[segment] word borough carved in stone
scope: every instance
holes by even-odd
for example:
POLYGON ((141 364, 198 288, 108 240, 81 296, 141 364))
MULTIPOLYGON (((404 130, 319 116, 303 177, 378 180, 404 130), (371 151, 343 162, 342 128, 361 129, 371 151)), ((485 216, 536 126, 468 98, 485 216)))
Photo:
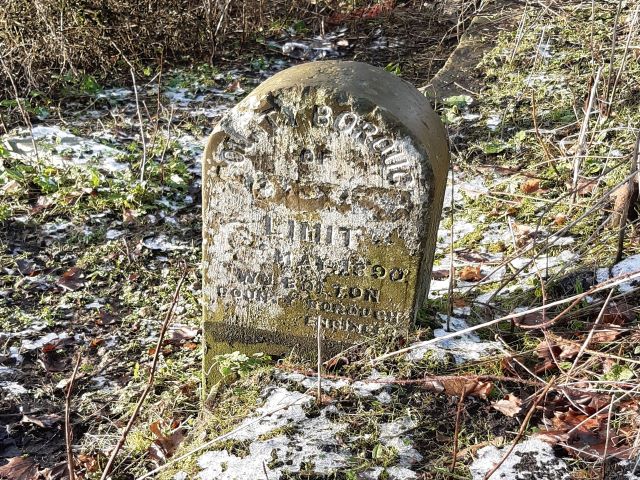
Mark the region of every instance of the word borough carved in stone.
POLYGON ((330 61, 300 65, 281 72, 259 86, 219 122, 208 142, 204 156, 203 215, 204 327, 206 347, 205 372, 211 376, 214 355, 240 350, 246 353, 263 352, 279 355, 294 352, 314 358, 318 323, 324 338, 323 351, 329 354, 355 342, 387 332, 406 332, 427 294, 449 160, 444 128, 424 97, 411 85, 383 70, 359 63, 330 61))

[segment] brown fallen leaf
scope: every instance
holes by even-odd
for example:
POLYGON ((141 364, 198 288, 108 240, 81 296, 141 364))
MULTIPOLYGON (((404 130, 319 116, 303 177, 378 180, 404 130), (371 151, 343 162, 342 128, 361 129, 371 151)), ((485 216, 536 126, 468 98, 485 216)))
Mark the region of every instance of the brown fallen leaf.
POLYGON ((601 321, 605 324, 609 324, 622 326, 634 320, 635 320, 636 315, 634 307, 625 302, 621 301, 622 302, 611 302, 607 305, 601 321))
POLYGON ((14 457, 9 459, 8 463, 0 468, 0 479, 15 480, 36 480, 38 477, 38 468, 35 462, 31 458, 25 457, 14 457))
POLYGON ((560 213, 555 216, 553 221, 554 225, 559 226, 561 226, 565 224, 567 220, 567 216, 565 214, 561 213, 560 213))
POLYGON ((23 415, 23 416, 20 422, 24 424, 25 423, 30 423, 38 426, 42 428, 48 428, 61 421, 62 421, 62 417, 60 415, 52 414, 46 414, 42 415, 36 416, 23 415))
POLYGON ((76 457, 79 463, 87 472, 94 472, 98 470, 99 465, 96 457, 90 455, 80 454, 76 457))
POLYGON ((518 397, 510 393, 505 397, 506 398, 497 401, 492 404, 493 408, 498 411, 509 417, 513 417, 520 413, 522 409, 522 400, 518 397))
MULTIPOLYGON (((61 480, 69 478, 68 471, 68 465, 66 461, 64 461, 50 468, 47 468, 39 472, 39 476, 45 480, 61 480)), ((76 478, 80 478, 78 475, 76 478)))
POLYGON ((444 393, 450 396, 460 396, 464 394, 466 396, 475 396, 486 399, 493 389, 493 385, 489 382, 484 382, 479 380, 462 377, 439 377, 435 378, 426 378, 423 385, 427 390, 437 393, 444 393))
POLYGON ((572 359, 576 356, 580 349, 580 345, 573 342, 559 343, 542 341, 535 350, 538 357, 544 360, 543 364, 536 366, 534 371, 537 373, 549 370, 556 366, 556 360, 558 362, 572 359))
POLYGON ((236 79, 227 86, 225 90, 227 92, 235 92, 241 89, 240 79, 236 79))
POLYGON ((523 193, 528 194, 533 193, 540 189, 540 180, 538 179, 530 178, 532 179, 528 179, 521 184, 520 188, 523 193))
POLYGON ((78 290, 85 285, 83 278, 84 278, 84 274, 83 270, 77 267, 72 267, 65 272, 64 272, 57 282, 57 285, 65 289, 72 291, 78 290))
POLYGON ((432 278, 435 280, 442 280, 448 278, 450 274, 450 271, 446 269, 441 269, 437 270, 433 270, 432 273, 432 278))
POLYGON ((591 338, 590 344, 598 344, 609 343, 614 341, 624 333, 622 330, 617 329, 615 325, 612 325, 613 328, 607 328, 606 329, 607 325, 602 325, 601 328, 595 331, 591 338))
POLYGON ((177 324, 172 326, 167 334, 167 337, 163 343, 168 344, 178 345, 192 339, 196 337, 200 331, 200 329, 190 327, 185 325, 181 325, 177 324))
POLYGON ((460 270, 458 274, 458 278, 463 281, 474 282, 480 281, 484 276, 481 272, 480 266, 465 266, 460 270))
MULTIPOLYGON (((580 176, 577 183, 576 187, 576 191, 579 196, 584 196, 591 195, 595 189, 597 184, 597 180, 593 178, 586 177, 580 176)), ((571 189, 572 187, 572 182, 566 182, 566 186, 571 189)))
POLYGON ((43 367, 47 372, 61 372, 66 370, 67 364, 65 360, 57 353, 55 349, 46 351, 45 351, 43 347, 43 353, 39 356, 38 361, 43 367))
POLYGON ((156 461, 163 462, 174 454, 178 447, 185 437, 185 433, 182 427, 175 428, 172 432, 167 435, 163 433, 159 422, 154 422, 150 425, 150 429, 156 438, 149 448, 149 456, 156 461))
POLYGON ((539 325, 546 323, 549 319, 546 314, 542 311, 537 311, 535 312, 527 313, 519 317, 514 318, 513 321, 517 326, 524 328, 534 328, 539 325))

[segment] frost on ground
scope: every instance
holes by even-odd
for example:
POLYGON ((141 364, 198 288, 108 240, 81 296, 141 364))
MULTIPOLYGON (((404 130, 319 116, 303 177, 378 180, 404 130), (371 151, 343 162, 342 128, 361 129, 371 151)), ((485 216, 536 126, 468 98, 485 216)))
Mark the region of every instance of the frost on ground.
MULTIPOLYGON (((556 457, 551 446, 539 439, 530 439, 516 445, 512 451, 496 471, 492 474, 491 478, 497 480, 570 480, 568 465, 562 460, 556 457)), ((479 450, 477 458, 470 467, 473 480, 484 480, 485 476, 503 459, 509 450, 510 446, 499 448, 492 446, 488 446, 479 450)))

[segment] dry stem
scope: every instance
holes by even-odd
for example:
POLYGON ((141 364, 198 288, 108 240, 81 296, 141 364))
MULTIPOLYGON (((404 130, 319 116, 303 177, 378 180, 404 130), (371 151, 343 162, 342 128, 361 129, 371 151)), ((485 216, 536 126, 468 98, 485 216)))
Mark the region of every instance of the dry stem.
POLYGON ((160 331, 159 337, 157 342, 146 388, 141 395, 130 418, 115 447, 111 454, 106 466, 102 473, 100 480, 106 480, 108 476, 119 451, 122 447, 140 411, 142 406, 153 386, 155 374, 161 350, 162 345, 166 331, 173 316, 173 313, 179 297, 180 290, 187 274, 187 270, 185 266, 182 275, 176 287, 173 297, 171 305, 166 315, 160 331))

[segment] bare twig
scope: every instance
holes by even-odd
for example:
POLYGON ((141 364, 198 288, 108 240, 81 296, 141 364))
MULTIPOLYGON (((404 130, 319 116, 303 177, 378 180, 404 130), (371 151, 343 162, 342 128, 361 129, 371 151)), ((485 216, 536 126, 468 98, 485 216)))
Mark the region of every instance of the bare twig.
POLYGON ((614 290, 611 290, 608 295, 603 305, 599 314, 590 331, 577 354, 571 367, 566 374, 567 378, 571 378, 571 374, 576 367, 580 358, 588 347, 594 334, 596 328, 599 324, 604 316, 605 312, 610 300, 614 290))
POLYGON ((573 174, 572 187, 571 206, 575 203, 578 190, 578 184, 581 162, 581 158, 586 155, 587 147, 586 137, 588 132, 589 122, 594 103, 597 96, 597 91, 603 69, 603 66, 600 66, 597 71, 589 96, 587 105, 577 143, 577 146, 573 162, 573 174))
POLYGON ((322 344, 321 340, 322 336, 322 331, 321 318, 322 317, 318 316, 317 325, 317 402, 320 406, 322 400, 321 378, 322 374, 321 370, 322 366, 322 344))
POLYGON ((154 379, 164 337, 173 315, 174 310, 179 298, 180 290, 187 274, 187 269, 185 267, 174 293, 171 305, 166 315, 159 334, 157 342, 146 388, 142 393, 128 422, 111 454, 99 480, 106 480, 108 476, 119 451, 122 447, 135 421, 146 398, 153 387, 154 379))
POLYGON ((132 79, 137 113, 139 124, 141 140, 143 148, 143 156, 140 171, 140 182, 144 181, 144 176, 147 157, 147 149, 142 115, 135 76, 135 70, 133 65, 120 49, 114 42, 111 42, 114 47, 120 54, 130 68, 130 74, 132 79))
POLYGON ((140 181, 141 183, 144 179, 145 170, 147 158, 147 149, 142 114, 141 112, 137 87, 135 77, 135 72, 133 66, 125 59, 129 64, 131 68, 130 71, 133 84, 134 95, 135 95, 136 108, 140 129, 140 133, 143 150, 143 156, 141 165, 140 170, 140 181))
POLYGON ((640 132, 637 136, 631 161, 631 172, 626 187, 626 192, 619 194, 627 196, 624 199, 624 204, 620 219, 618 236, 617 251, 614 263, 618 263, 622 258, 624 251, 624 244, 626 225, 631 207, 631 204, 633 199, 634 183, 638 183, 640 189, 640 183, 638 177, 638 173, 639 167, 638 162, 640 146, 640 132))
POLYGON ((75 480, 75 472, 72 447, 73 437, 71 418, 71 404, 72 392, 77 373, 80 363, 82 357, 80 352, 77 353, 75 365, 67 388, 65 399, 65 436, 67 459, 68 476, 69 480, 75 480))
MULTIPOLYGON (((607 92, 607 97, 604 99, 607 101, 606 110, 608 116, 611 112, 611 111, 615 97, 616 91, 626 64, 631 41, 635 32, 636 24, 638 19, 638 15, 640 11, 640 5, 635 10, 630 24, 622 60, 612 87, 607 92)), ((613 64, 609 67, 613 70, 613 64)))
MULTIPOLYGON (((613 77, 614 65, 615 53, 617 42, 619 21, 621 12, 623 5, 623 0, 618 0, 618 3, 614 20, 614 24, 612 30, 612 37, 610 50, 609 69, 609 73, 604 96, 605 101, 608 101, 610 98, 610 93, 612 89, 613 85, 613 77)), ((607 109, 607 115, 609 112, 609 105, 607 109)))
POLYGON ((456 464, 458 457, 458 438, 460 430, 460 424, 462 411, 464 406, 464 402, 466 390, 463 390, 460 396, 456 411, 455 425, 454 438, 454 442, 452 456, 452 460, 450 470, 453 473, 455 470, 456 464))
POLYGON ((612 288, 623 283, 628 282, 640 277, 640 270, 632 273, 618 276, 596 285, 587 291, 573 296, 550 303, 545 306, 535 307, 523 312, 514 313, 477 325, 439 337, 428 340, 391 352, 382 355, 369 360, 362 360, 353 364, 366 363, 375 364, 387 359, 397 356, 428 345, 434 344, 494 325, 504 321, 510 320, 548 308, 572 302, 570 308, 564 310, 550 321, 540 325, 536 325, 535 328, 544 328, 556 321, 578 302, 587 296, 602 290, 612 288))
POLYGON ((446 331, 450 332, 450 323, 453 312, 453 293, 455 281, 454 256, 454 199, 455 195, 454 170, 453 165, 451 165, 451 191, 450 214, 450 219, 451 223, 450 232, 451 237, 450 254, 449 282, 448 293, 448 305, 447 314, 446 331))

